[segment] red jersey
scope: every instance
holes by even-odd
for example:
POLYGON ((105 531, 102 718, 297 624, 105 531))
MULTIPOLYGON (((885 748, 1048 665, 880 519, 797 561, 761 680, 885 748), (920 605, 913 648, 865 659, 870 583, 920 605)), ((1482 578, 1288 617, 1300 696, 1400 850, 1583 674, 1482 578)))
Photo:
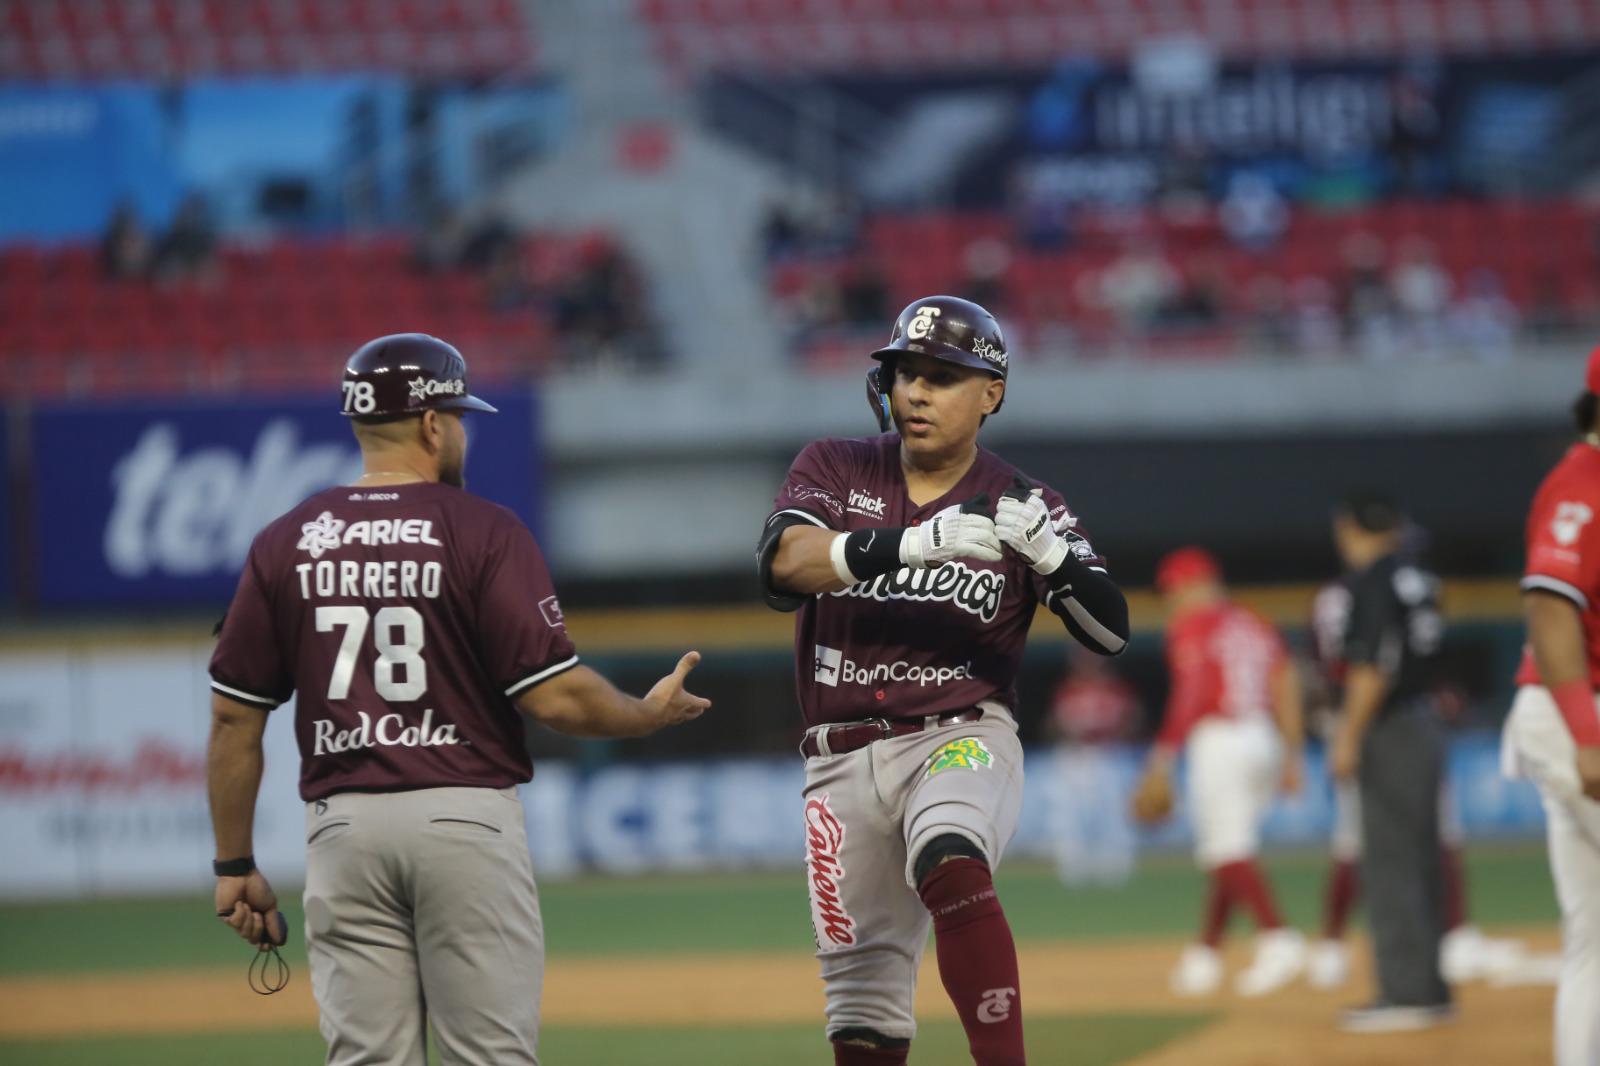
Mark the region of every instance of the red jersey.
POLYGON ((309 801, 342 791, 399 791, 448 786, 505 787, 531 779, 532 766, 512 697, 578 663, 544 561, 532 535, 511 511, 440 483, 410 483, 369 488, 337 487, 315 495, 262 530, 251 549, 209 667, 215 692, 269 710, 296 695, 296 735, 302 759, 300 792, 309 801))
MULTIPOLYGON (((1521 588, 1548 591, 1565 597, 1579 608, 1585 636, 1591 684, 1600 689, 1600 522, 1594 521, 1600 514, 1600 449, 1584 441, 1574 444, 1543 481, 1532 503, 1525 532, 1527 559, 1521 588)), ((1526 648, 1515 680, 1518 685, 1541 683, 1530 648, 1526 648)))
POLYGON ((1286 645, 1273 624, 1245 606, 1224 602, 1184 612, 1170 622, 1166 637, 1166 656, 1172 686, 1157 744, 1177 749, 1200 719, 1211 716, 1239 719, 1272 716, 1272 677, 1287 657, 1286 645))
POLYGON ((1069 677, 1060 683, 1052 696, 1051 713, 1062 737, 1080 743, 1110 743, 1126 739, 1134 733, 1139 717, 1139 700, 1131 685, 1116 676, 1092 676, 1088 677, 1069 677))

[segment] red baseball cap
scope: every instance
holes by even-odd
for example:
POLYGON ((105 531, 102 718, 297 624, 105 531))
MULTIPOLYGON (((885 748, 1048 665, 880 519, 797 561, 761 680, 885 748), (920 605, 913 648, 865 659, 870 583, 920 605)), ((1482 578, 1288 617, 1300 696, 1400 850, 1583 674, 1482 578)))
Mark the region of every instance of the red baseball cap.
POLYGON ((1591 393, 1600 394, 1600 346, 1597 346, 1589 355, 1586 368, 1585 379, 1586 389, 1591 393))
POLYGON ((1198 581, 1221 581, 1221 569, 1214 556, 1202 548, 1190 546, 1175 550, 1163 558, 1158 565, 1155 577, 1155 585, 1158 592, 1167 593, 1179 587, 1198 581))

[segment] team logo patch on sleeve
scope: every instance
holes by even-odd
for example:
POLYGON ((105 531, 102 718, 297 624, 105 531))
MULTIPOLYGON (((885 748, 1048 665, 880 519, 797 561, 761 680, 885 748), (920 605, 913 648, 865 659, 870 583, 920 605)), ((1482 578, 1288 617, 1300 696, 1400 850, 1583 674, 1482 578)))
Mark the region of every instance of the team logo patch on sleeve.
POLYGON ((993 756, 983 741, 973 736, 948 742, 939 748, 929 760, 926 776, 931 777, 947 770, 962 769, 980 770, 992 767, 993 756))

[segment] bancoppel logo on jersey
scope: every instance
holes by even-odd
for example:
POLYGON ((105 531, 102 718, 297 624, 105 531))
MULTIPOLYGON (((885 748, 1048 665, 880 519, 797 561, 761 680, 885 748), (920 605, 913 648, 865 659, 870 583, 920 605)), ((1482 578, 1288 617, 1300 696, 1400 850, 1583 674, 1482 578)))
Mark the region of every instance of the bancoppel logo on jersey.
POLYGON ((936 687, 952 681, 969 679, 973 676, 971 660, 956 667, 923 666, 902 661, 876 665, 860 664, 845 658, 840 650, 816 645, 814 660, 814 678, 817 683, 831 687, 846 685, 880 685, 884 683, 907 683, 925 687, 931 685, 936 687))
POLYGON ((377 747, 426 747, 455 745, 460 743, 453 723, 433 726, 433 708, 427 708, 419 724, 406 726, 401 715, 394 713, 383 715, 375 720, 365 712, 358 712, 359 726, 338 731, 333 720, 321 719, 313 722, 314 743, 313 756, 343 753, 353 750, 377 747))
POLYGON ((851 489, 849 496, 849 511, 880 519, 884 518, 886 513, 886 502, 880 497, 870 495, 860 490, 851 489))
POLYGON ((324 510, 314 521, 302 524, 302 537, 297 546, 297 550, 308 552, 315 560, 324 553, 352 543, 375 545, 404 543, 442 546, 442 542, 432 536, 432 520, 412 519, 389 519, 363 520, 348 524, 324 510))

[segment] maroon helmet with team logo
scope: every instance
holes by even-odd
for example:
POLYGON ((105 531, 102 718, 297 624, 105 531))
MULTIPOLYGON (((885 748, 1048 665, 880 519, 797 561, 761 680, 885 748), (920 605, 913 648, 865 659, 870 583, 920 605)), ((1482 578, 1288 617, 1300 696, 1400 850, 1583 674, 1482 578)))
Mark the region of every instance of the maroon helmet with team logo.
POLYGON ((869 402, 884 432, 892 425, 889 402, 894 360, 902 353, 911 352, 985 371, 1003 380, 1007 379, 1009 358, 1003 334, 995 317, 986 309, 971 301, 951 296, 937 295, 913 301, 898 316, 887 346, 870 354, 884 366, 867 371, 867 391, 869 402))
POLYGON ((465 359, 455 347, 433 336, 416 332, 383 336, 363 344, 349 359, 344 372, 342 413, 353 418, 392 418, 421 413, 428 409, 443 410, 496 412, 496 408, 468 393, 465 359))

